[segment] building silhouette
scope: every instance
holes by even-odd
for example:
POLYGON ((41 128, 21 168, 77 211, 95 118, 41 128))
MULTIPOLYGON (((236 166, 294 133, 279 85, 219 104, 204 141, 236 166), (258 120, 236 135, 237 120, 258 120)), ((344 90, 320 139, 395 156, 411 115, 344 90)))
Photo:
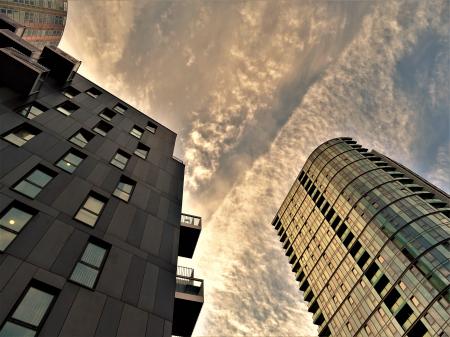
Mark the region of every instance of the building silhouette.
POLYGON ((203 281, 194 277, 193 269, 177 266, 177 256, 192 257, 202 227, 200 217, 181 214, 184 172, 184 164, 173 156, 176 134, 77 73, 80 62, 57 48, 46 46, 41 52, 15 34, 19 26, 0 20, 0 25, 9 31, 0 38, 0 318, 0 336, 150 336, 191 335, 203 303, 203 281))
POLYGON ((313 321, 318 327, 319 336, 404 336, 415 337, 450 336, 449 288, 450 262, 449 244, 450 230, 450 208, 448 195, 402 165, 375 151, 369 151, 350 138, 336 138, 328 141, 315 149, 306 162, 277 213, 272 223, 279 235, 309 309, 313 314, 313 321))
POLYGON ((68 5, 67 0, 0 0, 0 15, 4 15, 19 24, 24 28, 21 37, 26 41, 30 43, 41 50, 44 46, 57 46, 61 39, 65 28, 68 5))

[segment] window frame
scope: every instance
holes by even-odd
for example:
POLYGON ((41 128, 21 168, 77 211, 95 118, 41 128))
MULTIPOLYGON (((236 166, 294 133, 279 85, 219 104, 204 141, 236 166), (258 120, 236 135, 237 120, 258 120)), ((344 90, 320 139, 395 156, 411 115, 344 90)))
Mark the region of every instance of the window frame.
POLYGON ((108 200, 109 199, 100 194, 96 192, 91 190, 87 195, 75 213, 73 217, 73 219, 91 228, 95 228, 96 225, 100 217, 103 213, 106 207, 108 200), (103 202, 103 205, 101 209, 98 214, 96 214, 92 211, 84 207, 84 206, 89 199, 91 197, 101 202, 103 202), (77 218, 78 213, 82 210, 82 209, 94 215, 96 215, 96 217, 95 221, 93 225, 91 225, 77 218))
POLYGON ((83 128, 81 128, 76 132, 70 137, 69 137, 68 141, 75 145, 76 145, 80 148, 85 148, 89 143, 95 136, 93 133, 83 128), (84 146, 80 146, 79 144, 72 141, 73 138, 75 138, 78 140, 76 137, 76 135, 81 134, 84 138, 88 138, 84 135, 83 136, 83 132, 87 135, 89 135, 90 139, 88 140, 84 146))
POLYGON ((17 113, 27 119, 31 120, 38 117, 46 112, 49 108, 37 101, 32 102, 21 107, 22 108, 17 109, 17 113), (40 113, 36 115, 31 113, 31 110, 33 107, 39 109, 40 113), (31 115, 34 117, 29 117, 31 115))
POLYGON ((151 149, 150 147, 140 142, 137 145, 137 146, 134 152, 133 153, 140 158, 144 160, 146 160, 148 156, 151 149), (139 151, 139 146, 144 147, 148 149, 146 153, 145 157, 144 157, 137 153, 138 149, 139 151))
POLYGON ((113 192, 112 193, 113 196, 127 203, 129 202, 131 198, 136 187, 136 181, 124 175, 122 175, 119 180, 113 192), (131 187, 131 191, 128 193, 121 189, 119 189, 119 184, 122 184, 120 183, 130 185, 131 187), (117 190, 128 195, 128 199, 126 200, 116 194, 116 192, 117 190))
POLYGON ((155 134, 158 127, 159 126, 151 121, 148 121, 146 126, 146 130, 147 130, 153 134, 155 134))
POLYGON ((33 200, 38 196, 47 185, 51 183, 51 182, 58 174, 52 170, 41 164, 37 164, 33 169, 29 171, 20 179, 14 183, 11 187, 13 191, 33 200), (51 179, 41 187, 41 186, 34 182, 30 180, 27 180, 31 175, 37 171, 38 170, 47 175, 51 177, 51 179), (33 197, 26 194, 21 191, 16 189, 18 185, 23 182, 25 182, 34 186, 40 189, 38 193, 34 196, 33 197))
POLYGON ((81 108, 70 100, 65 100, 65 101, 59 104, 55 107, 56 111, 67 117, 72 115, 73 113, 79 109, 81 108), (74 108, 64 107, 65 105, 71 106, 74 108))
POLYGON ((35 332, 35 337, 38 336, 48 317, 55 304, 56 301, 61 290, 57 288, 36 279, 31 279, 9 312, 4 321, 0 327, 0 333, 8 322, 13 324, 35 332), (33 288, 53 296, 43 315, 37 327, 32 324, 13 317, 16 311, 22 303, 31 288, 33 288))
POLYGON ((134 137, 140 140, 140 138, 141 140, 143 135, 145 131, 145 130, 136 125, 134 125, 130 131, 129 133, 134 137), (141 133, 141 135, 139 137, 132 132, 135 130, 141 133), (140 131, 141 130, 143 131, 140 131))
POLYGON ((72 99, 81 93, 80 91, 72 86, 68 86, 62 90, 62 94, 66 97, 70 99, 72 99), (69 90, 73 90, 73 92, 78 92, 74 95, 68 93, 69 90), (67 92, 68 94, 68 95, 66 94, 67 92))
POLYGON ((131 158, 131 155, 124 151, 120 149, 117 149, 110 161, 110 164, 120 169, 120 170, 124 170, 128 164, 131 158), (116 157, 118 154, 126 158, 127 158, 127 160, 123 167, 123 168, 113 163, 113 161, 119 162, 120 164, 120 161, 116 159, 116 157))
POLYGON ((125 113, 128 109, 128 107, 123 104, 119 102, 117 103, 116 103, 112 109, 113 110, 122 115, 126 114, 125 113), (120 111, 115 108, 118 107, 120 107, 118 108, 124 111, 120 111))
POLYGON ((95 99, 96 99, 104 93, 99 89, 95 87, 91 87, 85 91, 85 95, 86 94, 91 97, 95 99), (98 93, 97 95, 95 92, 96 90, 98 93))
POLYGON ((2 230, 11 233, 16 236, 3 248, 4 249, 0 248, 0 253, 5 252, 10 245, 15 241, 17 237, 22 231, 29 223, 38 212, 38 211, 31 207, 16 200, 14 200, 0 212, 0 219, 3 219, 7 215, 10 210, 14 208, 18 210, 31 216, 22 226, 18 231, 15 230, 3 225, 0 222, 0 230, 2 230))
POLYGON ((112 109, 106 108, 105 108, 101 110, 98 115, 103 119, 109 122, 112 122, 112 120, 116 115, 116 111, 115 113, 112 109), (107 116, 105 113, 106 112, 108 112, 112 114, 112 117, 107 116))
POLYGON ((96 237, 90 236, 86 242, 86 243, 71 271, 70 276, 66 279, 70 282, 89 290, 94 291, 98 283, 99 279, 107 260, 112 246, 111 244, 96 237), (72 276, 78 264, 82 264, 98 271, 97 275, 92 288, 73 279, 72 280, 72 276), (104 249, 105 253, 103 257, 99 267, 90 264, 81 260, 89 244, 92 244, 99 247, 104 249))
POLYGON ((42 132, 41 130, 27 123, 23 123, 8 131, 1 135, 1 137, 3 140, 8 142, 18 147, 22 147, 42 132), (30 135, 34 135, 30 139, 26 140, 23 138, 16 135, 17 132, 22 130, 23 129, 28 129, 25 131, 28 131, 30 135), (24 141, 25 142, 19 145, 13 142, 13 141, 6 138, 7 136, 11 135, 12 133, 15 137, 24 141))
POLYGON ((113 129, 113 125, 112 125, 108 123, 102 119, 103 120, 99 120, 92 128, 92 131, 104 137, 113 129), (104 126, 109 128, 106 132, 99 127, 100 126, 104 126))
POLYGON ((87 155, 82 152, 77 150, 74 148, 70 148, 67 152, 54 163, 55 166, 70 174, 74 173, 82 163, 87 157, 87 155), (79 164, 75 165, 68 160, 64 159, 70 154, 71 154, 80 158, 81 160, 79 164), (72 171, 67 170, 64 165, 60 166, 58 164, 63 161, 66 162, 72 165, 72 166, 76 168, 72 171))

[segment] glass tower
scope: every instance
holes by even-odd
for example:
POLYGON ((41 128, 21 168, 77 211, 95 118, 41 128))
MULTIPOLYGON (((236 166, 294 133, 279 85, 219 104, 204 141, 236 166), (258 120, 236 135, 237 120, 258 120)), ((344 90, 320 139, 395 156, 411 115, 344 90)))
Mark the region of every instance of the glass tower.
POLYGON ((278 211, 272 223, 279 236, 304 295, 320 336, 408 336, 413 337, 450 336, 449 282, 450 256, 449 249, 450 219, 449 196, 400 164, 375 151, 369 151, 350 138, 338 138, 330 140, 316 148, 308 159, 278 211))
POLYGON ((6 15, 15 21, 25 26, 25 30, 22 37, 26 41, 41 49, 45 46, 57 46, 62 37, 66 21, 68 4, 67 6, 67 0, 0 0, 0 14, 6 15))

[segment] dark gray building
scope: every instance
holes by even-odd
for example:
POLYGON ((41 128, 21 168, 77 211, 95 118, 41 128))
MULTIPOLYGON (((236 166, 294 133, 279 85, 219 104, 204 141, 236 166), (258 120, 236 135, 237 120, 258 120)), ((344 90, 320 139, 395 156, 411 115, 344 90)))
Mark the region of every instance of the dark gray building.
POLYGON ((184 164, 173 157, 176 134, 75 72, 81 63, 55 47, 45 47, 41 53, 11 34, 6 33, 0 49, 0 336, 163 336, 191 334, 203 303, 203 281, 195 278, 192 269, 177 267, 177 256, 192 257, 201 228, 201 218, 181 214, 183 190, 184 164))

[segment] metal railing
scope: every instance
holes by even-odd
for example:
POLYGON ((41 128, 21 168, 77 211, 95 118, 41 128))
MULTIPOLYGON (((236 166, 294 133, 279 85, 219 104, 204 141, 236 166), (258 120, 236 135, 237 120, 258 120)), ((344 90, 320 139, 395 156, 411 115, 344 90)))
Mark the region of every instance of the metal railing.
POLYGON ((182 213, 181 216, 181 224, 191 225, 192 226, 201 227, 201 217, 182 213))
POLYGON ((22 61, 28 64, 28 66, 33 67, 38 71, 42 73, 49 72, 49 69, 42 65, 36 60, 32 58, 25 55, 16 49, 12 47, 5 47, 7 48, 2 48, 3 51, 8 54, 12 57, 22 61))
POLYGON ((194 295, 203 296, 203 279, 198 279, 194 277, 194 270, 191 268, 179 266, 177 267, 176 284, 176 291, 194 295))

